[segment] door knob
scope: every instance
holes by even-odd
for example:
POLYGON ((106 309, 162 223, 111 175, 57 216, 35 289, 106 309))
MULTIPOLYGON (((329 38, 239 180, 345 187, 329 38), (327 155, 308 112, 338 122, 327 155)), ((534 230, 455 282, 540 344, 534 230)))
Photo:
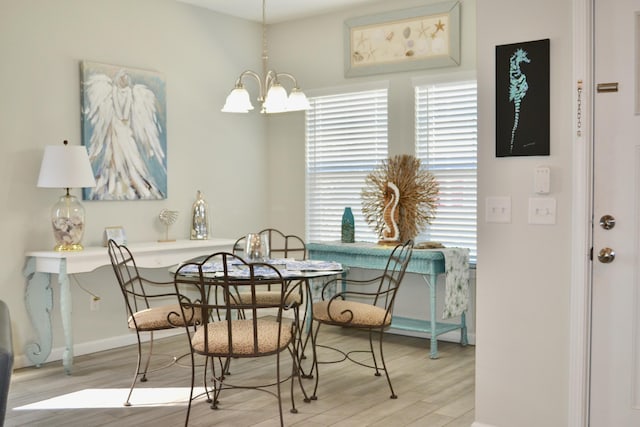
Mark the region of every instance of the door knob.
POLYGON ((609 230, 615 227, 615 223, 616 223, 615 219, 613 216, 606 214, 608 215, 603 215, 600 219, 599 224, 603 229, 608 230, 609 230))
POLYGON ((605 247, 599 251, 598 258, 598 260, 602 263, 610 263, 614 261, 615 257, 615 252, 612 248, 605 247))

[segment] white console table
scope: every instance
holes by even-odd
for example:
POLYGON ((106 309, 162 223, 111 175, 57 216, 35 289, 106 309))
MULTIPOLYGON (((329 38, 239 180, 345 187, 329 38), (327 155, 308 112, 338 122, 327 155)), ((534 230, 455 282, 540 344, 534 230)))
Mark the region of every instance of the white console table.
MULTIPOLYGON (((65 372, 71 375, 73 362, 72 301, 68 274, 90 272, 102 266, 111 265, 106 247, 86 247, 83 251, 73 252, 39 251, 27 252, 24 273, 27 283, 25 298, 26 307, 38 336, 37 341, 26 344, 25 352, 30 361, 39 367, 49 357, 52 347, 52 338, 51 311, 53 307, 53 291, 51 285, 51 274, 57 274, 60 287, 60 309, 65 338, 65 349, 62 359, 65 372)), ((172 242, 160 242, 136 243, 127 245, 134 255, 138 266, 144 268, 154 268, 167 267, 197 256, 218 251, 231 251, 235 239, 214 238, 207 240, 179 240, 172 242)))

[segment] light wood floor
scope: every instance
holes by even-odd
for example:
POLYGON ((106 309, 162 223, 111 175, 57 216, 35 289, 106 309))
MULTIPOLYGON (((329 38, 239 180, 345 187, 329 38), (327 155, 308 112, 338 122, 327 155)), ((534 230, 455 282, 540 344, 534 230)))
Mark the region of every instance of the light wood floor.
MULTIPOLYGON (((338 364, 320 365, 320 383, 317 401, 304 403, 299 388, 295 389, 298 414, 291 414, 289 387, 284 387, 283 408, 286 426, 376 426, 469 427, 474 421, 474 383, 475 347, 439 341, 440 358, 432 361, 428 356, 429 340, 388 334, 385 339, 385 355, 398 399, 392 401, 384 375, 376 378, 371 370, 346 361, 338 364)), ((64 375, 60 362, 52 362, 40 368, 26 368, 14 371, 10 390, 5 426, 155 426, 179 426, 184 424, 186 405, 162 407, 136 407, 134 400, 133 406, 103 409, 14 410, 14 408, 64 394, 89 388, 129 388, 134 366, 136 350, 131 346, 74 358, 74 375, 64 375)), ((190 426, 278 426, 279 420, 276 399, 267 393, 249 390, 229 390, 223 392, 219 410, 212 410, 203 398, 192 404, 190 426)), ((174 366, 151 374, 147 383, 138 383, 137 388, 164 387, 187 387, 190 383, 190 369, 174 366)), ((363 348, 367 343, 365 334, 326 326, 320 333, 319 341, 338 347, 363 348)), ((269 358, 260 361, 235 359, 232 363, 232 377, 239 379, 247 373, 252 377, 273 369, 274 360, 269 358)), ((187 344, 183 335, 157 341, 156 349, 163 353, 183 354, 187 344)), ((313 379, 304 379, 305 388, 312 389, 313 379)), ((202 384, 198 369, 196 385, 202 384)), ((322 349, 320 356, 331 357, 322 349)))

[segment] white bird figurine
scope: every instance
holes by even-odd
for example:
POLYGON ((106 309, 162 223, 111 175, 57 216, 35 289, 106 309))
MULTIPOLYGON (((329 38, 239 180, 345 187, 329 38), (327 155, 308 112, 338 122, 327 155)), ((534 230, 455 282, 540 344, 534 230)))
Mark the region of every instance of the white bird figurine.
POLYGON ((168 242, 175 241, 175 239, 169 239, 168 234, 169 226, 173 224, 177 219, 178 215, 178 211, 169 210, 165 208, 160 211, 159 215, 159 219, 162 224, 166 226, 166 234, 164 240, 158 240, 161 242, 168 242))

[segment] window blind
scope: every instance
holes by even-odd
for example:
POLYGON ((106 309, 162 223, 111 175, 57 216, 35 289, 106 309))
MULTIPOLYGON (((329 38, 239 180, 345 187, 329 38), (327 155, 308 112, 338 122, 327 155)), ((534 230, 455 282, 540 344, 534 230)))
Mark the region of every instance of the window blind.
POLYGON ((475 81, 456 82, 420 85, 415 87, 416 117, 416 156, 421 159, 422 166, 428 169, 436 178, 440 185, 439 202, 435 220, 417 240, 437 241, 447 246, 465 247, 470 249, 470 260, 475 263, 477 255, 477 85, 475 81))
POLYGON ((322 241, 341 240, 341 219, 345 207, 351 207, 354 215, 356 241, 377 241, 377 236, 365 221, 361 209, 361 192, 368 174, 388 157, 387 116, 387 89, 377 89, 309 98, 311 107, 306 113, 306 241, 322 241))

